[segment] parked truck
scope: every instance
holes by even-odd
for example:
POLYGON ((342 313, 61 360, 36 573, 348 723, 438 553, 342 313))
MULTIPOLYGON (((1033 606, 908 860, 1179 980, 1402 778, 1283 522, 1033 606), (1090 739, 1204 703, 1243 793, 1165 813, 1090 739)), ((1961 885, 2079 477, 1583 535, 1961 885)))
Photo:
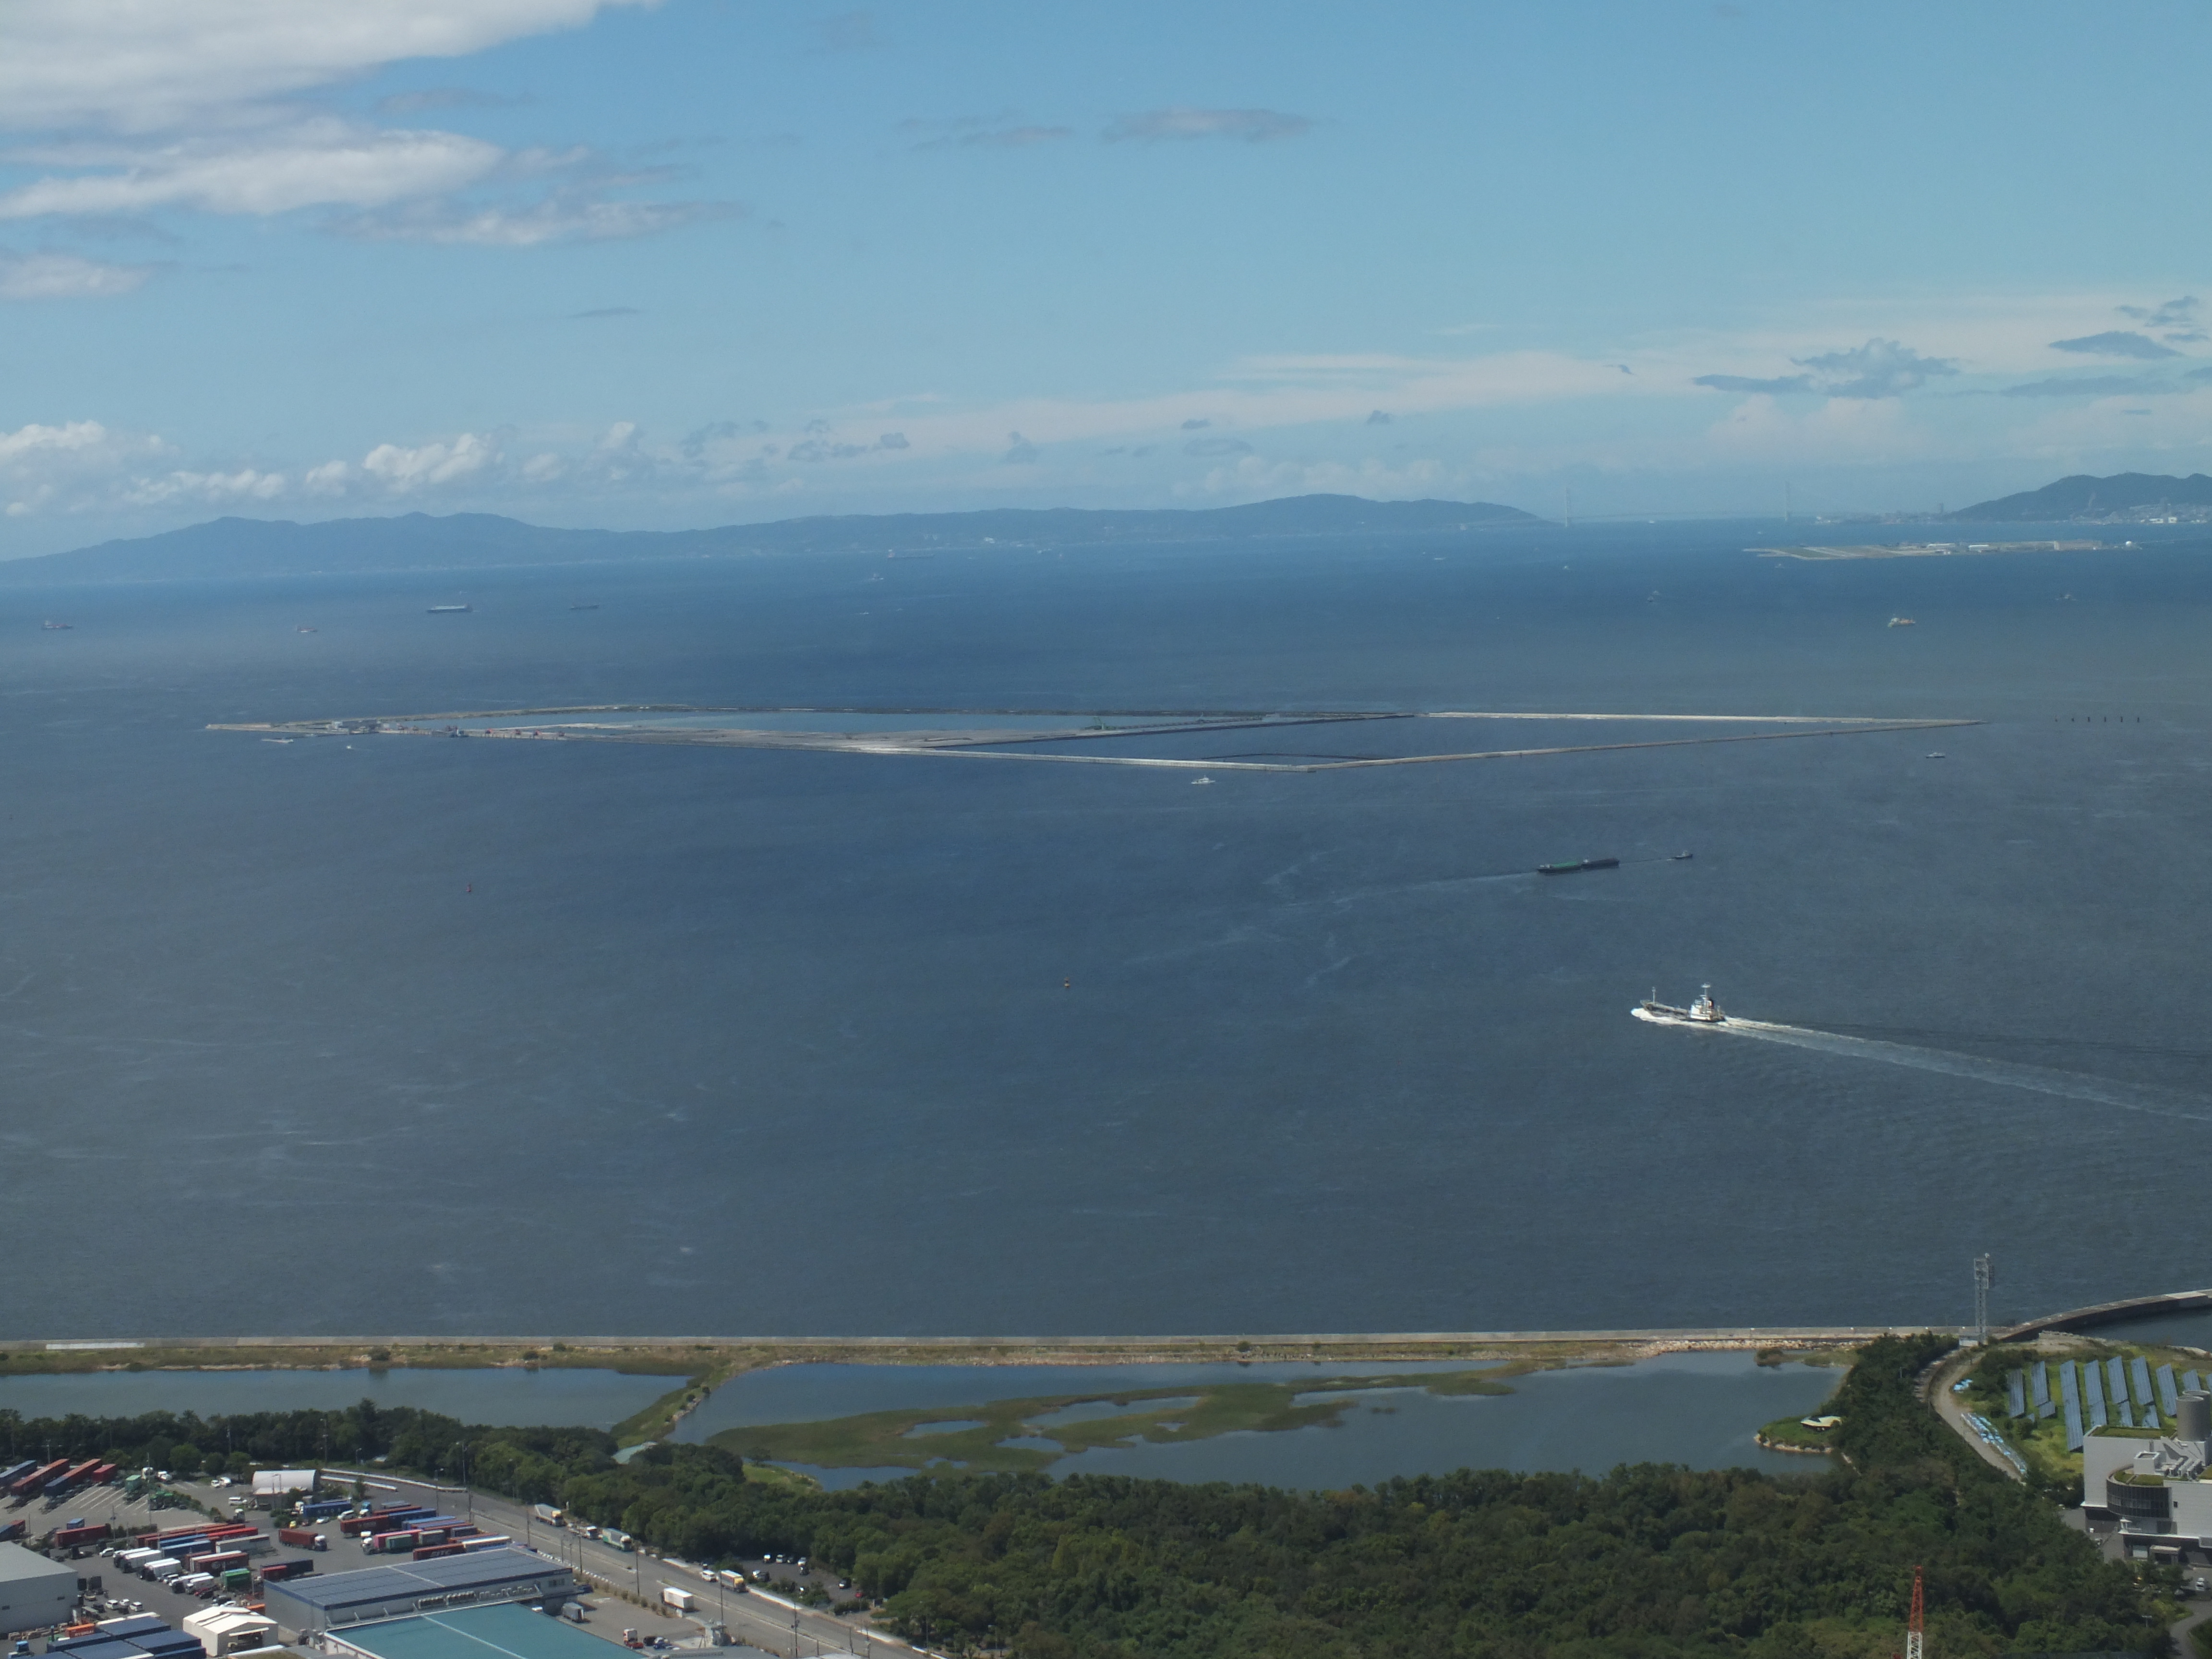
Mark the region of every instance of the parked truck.
POLYGON ((533 1507, 533 1513, 536 1519, 544 1523, 555 1526, 565 1526, 564 1511, 552 1505, 538 1502, 533 1507))
POLYGON ((47 1481, 64 1472, 69 1466, 69 1460, 62 1459, 33 1468, 21 1476, 7 1488, 12 1496, 27 1497, 42 1490, 47 1481))
POLYGON ((693 1611, 697 1601, 696 1595, 690 1590, 673 1586, 665 1586, 661 1592, 661 1598, 665 1605, 679 1615, 688 1615, 693 1611))
POLYGON ((309 1529, 284 1528, 277 1529, 276 1537, 278 1543, 284 1546, 321 1551, 327 1551, 327 1540, 325 1535, 309 1529))

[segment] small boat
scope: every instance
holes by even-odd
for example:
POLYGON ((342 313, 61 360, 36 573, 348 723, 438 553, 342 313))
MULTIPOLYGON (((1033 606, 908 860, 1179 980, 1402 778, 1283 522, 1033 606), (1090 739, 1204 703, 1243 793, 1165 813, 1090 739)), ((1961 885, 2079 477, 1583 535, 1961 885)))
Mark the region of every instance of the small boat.
POLYGON ((1670 861, 1686 861, 1693 859, 1694 855, 1693 852, 1690 850, 1685 850, 1671 856, 1670 861))
POLYGON ((1700 995, 1685 1009, 1657 1001, 1656 987, 1650 999, 1644 1000, 1631 1011, 1633 1017, 1652 1023, 1675 1024, 1711 1026, 1726 1024, 1728 1019, 1711 995, 1711 985, 1702 986, 1700 995))
POLYGON ((596 602, 587 604, 572 604, 569 608, 573 611, 596 611, 600 607, 596 602))
POLYGON ((71 629, 73 625, 65 622, 46 620, 42 623, 42 629, 46 631, 67 631, 71 629))
POLYGON ((1892 617, 1886 626, 1891 628, 1912 627, 1917 625, 1916 620, 1908 617, 1892 617))
POLYGON ((1540 865, 1537 868, 1537 874, 1555 875, 1619 867, 1620 860, 1616 857, 1604 857, 1540 865))
POLYGON ((427 608, 427 614, 447 614, 471 612, 472 606, 467 604, 434 605, 427 608))
POLYGON ((301 634, 311 634, 319 632, 319 629, 310 625, 301 625, 295 628, 295 632, 301 634))
POLYGON ((1212 785, 1213 780, 1209 776, 1202 776, 1193 780, 1193 787, 1212 785))
POLYGON ((1925 757, 1931 760, 1939 760, 1948 758, 1944 751, 1929 751, 1925 757))

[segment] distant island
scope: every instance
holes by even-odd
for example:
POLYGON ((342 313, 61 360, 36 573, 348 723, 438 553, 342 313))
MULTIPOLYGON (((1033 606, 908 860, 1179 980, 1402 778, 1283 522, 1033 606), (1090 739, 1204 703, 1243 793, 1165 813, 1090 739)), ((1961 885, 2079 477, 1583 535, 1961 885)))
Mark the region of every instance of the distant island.
POLYGON ((2212 519, 2212 477, 2200 473, 2184 477, 2124 472, 2106 477, 2072 475, 2039 489, 1982 502, 1946 515, 1949 520, 1965 522, 2037 522, 2082 521, 2108 523, 2203 522, 2212 519))
POLYGON ((692 531, 639 532, 547 528, 492 514, 406 515, 302 523, 228 517, 161 534, 0 563, 0 578, 21 580, 149 580, 551 565, 757 554, 859 553, 921 554, 991 547, 1083 547, 1487 530, 1546 522, 1532 514, 1499 504, 1442 501, 1375 501, 1348 495, 1318 494, 1219 508, 1143 510, 995 509, 961 513, 821 516, 692 531))

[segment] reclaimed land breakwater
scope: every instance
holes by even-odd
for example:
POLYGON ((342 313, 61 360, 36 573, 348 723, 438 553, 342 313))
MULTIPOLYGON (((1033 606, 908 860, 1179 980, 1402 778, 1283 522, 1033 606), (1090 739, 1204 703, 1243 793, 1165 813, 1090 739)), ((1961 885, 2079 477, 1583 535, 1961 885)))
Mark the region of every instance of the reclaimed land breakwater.
POLYGON ((11 1342, 0 1360, 0 1385, 10 1376, 157 1371, 243 1371, 580 1368, 668 1376, 676 1386, 614 1427, 624 1443, 667 1437, 722 1383, 745 1372, 798 1364, 958 1367, 1074 1366, 1103 1368, 1147 1364, 1299 1364, 1322 1376, 1358 1376, 1363 1366, 1455 1364, 1492 1377, 1539 1370, 1626 1365, 1665 1354, 1704 1352, 1753 1352, 1779 1358, 1841 1354, 1881 1335, 1912 1334, 1922 1327, 1720 1328, 1574 1331, 1125 1336, 1079 1338, 948 1337, 803 1338, 614 1337, 72 1338, 11 1342))

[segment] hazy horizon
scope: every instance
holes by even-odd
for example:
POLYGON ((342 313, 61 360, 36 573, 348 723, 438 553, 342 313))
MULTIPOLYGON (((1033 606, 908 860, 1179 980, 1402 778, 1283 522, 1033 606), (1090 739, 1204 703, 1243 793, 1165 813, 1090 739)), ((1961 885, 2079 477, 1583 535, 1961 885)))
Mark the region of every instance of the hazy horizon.
MULTIPOLYGON (((1470 14, 1431 5, 1359 20, 1237 5, 1068 17, 977 3, 948 14, 641 0, 397 0, 369 8, 229 0, 147 18, 102 3, 4 0, 12 47, 0 71, 0 307, 14 325, 0 410, 0 558, 57 550, 235 514, 305 520, 419 510, 496 512, 550 526, 666 529, 836 513, 1220 505, 1315 492, 1502 501, 1547 518, 1925 512, 2039 486, 2066 473, 2197 471, 2212 430, 2212 356, 2200 301, 2206 232, 2175 212, 2156 157, 2195 136, 2186 101, 2141 97, 2138 31, 2065 9, 1859 9, 1848 16, 1729 4, 1470 14), (2050 122, 2039 112, 2118 103, 2126 124, 2050 122)), ((2160 12, 2162 49, 2185 58, 2212 19, 2160 12)))

